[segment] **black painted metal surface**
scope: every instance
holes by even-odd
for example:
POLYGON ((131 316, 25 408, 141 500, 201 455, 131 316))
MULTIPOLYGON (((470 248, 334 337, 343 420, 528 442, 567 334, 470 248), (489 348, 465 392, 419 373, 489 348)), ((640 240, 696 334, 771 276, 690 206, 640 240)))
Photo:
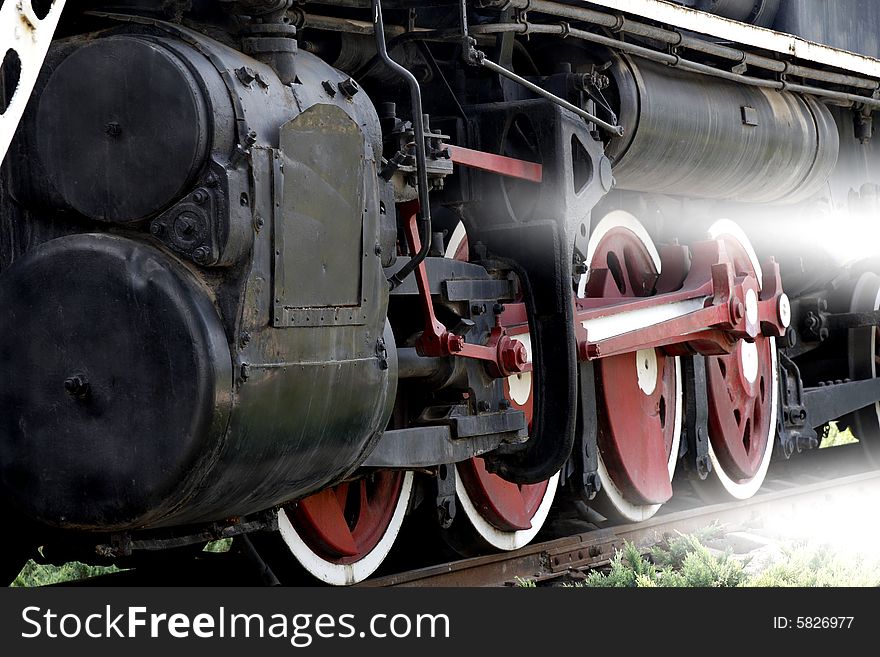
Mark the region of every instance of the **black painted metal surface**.
POLYGON ((0 300, 6 310, 0 319, 0 357, 5 371, 18 374, 0 378, 0 405, 3 409, 0 445, 0 479, 3 491, 27 516, 57 526, 80 527, 142 525, 157 520, 194 493, 221 442, 231 406, 232 362, 219 319, 202 285, 190 272, 153 247, 120 237, 90 234, 62 238, 48 242, 3 273, 0 300))
POLYGON ((297 57, 296 84, 284 85, 270 67, 187 28, 140 18, 111 17, 120 28, 111 35, 59 42, 40 90, 51 104, 33 103, 18 148, 39 144, 38 156, 16 161, 17 186, 36 226, 36 242, 87 227, 89 218, 124 223, 118 234, 64 236, 27 253, 0 277, 0 296, 12 310, 4 318, 0 366, 24 375, 1 386, 0 482, 12 505, 44 524, 68 528, 119 529, 203 522, 253 513, 310 493, 354 470, 388 423, 396 379, 396 350, 385 316, 388 294, 378 252, 380 206, 376 159, 382 150, 378 119, 367 94, 329 94, 321 82, 337 85, 349 78, 307 52, 297 57), (283 262, 291 271, 285 282, 290 295, 333 314, 357 312, 358 318, 338 326, 277 324, 272 272, 283 262), (327 118, 309 124, 314 137, 284 144, 284 128, 306 114, 327 118), (339 126, 347 124, 344 149, 324 148, 339 126), (345 187, 345 203, 328 202, 338 196, 334 181, 345 187), (305 177, 302 164, 309 162, 319 178, 305 177), (342 263, 322 273, 322 263, 342 263), (294 159, 284 160, 282 144, 294 159))
POLYGON ((619 97, 621 121, 627 131, 623 137, 612 141, 607 152, 614 161, 614 174, 617 188, 648 192, 759 203, 792 203, 805 200, 823 188, 838 159, 839 141, 836 126, 827 107, 807 97, 750 87, 682 72, 651 62, 620 57, 612 69, 619 97))
POLYGON ((803 37, 809 40, 830 45, 846 50, 874 57, 880 57, 880 39, 877 28, 880 23, 880 5, 874 0, 841 0, 827 1, 779 0, 780 7, 772 29, 803 37))

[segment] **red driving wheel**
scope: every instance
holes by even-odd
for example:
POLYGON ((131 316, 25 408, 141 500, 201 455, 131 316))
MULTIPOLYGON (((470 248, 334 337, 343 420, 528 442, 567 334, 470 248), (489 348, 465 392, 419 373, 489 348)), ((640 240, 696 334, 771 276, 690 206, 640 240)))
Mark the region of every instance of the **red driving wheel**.
MULTIPOLYGON (((515 484, 487 471, 484 459, 477 457, 456 464, 456 489, 460 508, 480 538, 494 548, 505 550, 517 549, 527 544, 538 532, 546 519, 557 488, 558 474, 546 481, 530 485, 515 484)), ((504 381, 504 392, 512 407, 523 411, 530 428, 533 412, 534 372, 525 372, 507 377, 504 381)), ((524 304, 511 304, 502 317, 507 334, 524 345, 530 362, 532 353, 527 316, 524 304)), ((448 257, 464 260, 468 260, 468 244, 464 225, 460 222, 451 236, 446 252, 448 257)))
MULTIPOLYGON (((700 492, 744 499, 753 495, 763 482, 770 462, 775 434, 777 403, 777 360, 775 338, 760 335, 752 341, 739 340, 730 355, 706 357, 708 407, 709 413, 709 455, 713 470, 705 482, 694 482, 700 492)), ((710 238, 722 241, 729 261, 733 263, 737 275, 753 275, 761 282, 761 269, 752 246, 741 229, 731 221, 723 220, 714 224, 709 231, 710 238)), ((757 296, 753 292, 746 297, 746 313, 758 318, 757 296)))
MULTIPOLYGON (((680 439, 682 400, 678 358, 666 356, 661 350, 651 348, 598 360, 596 367, 598 426, 599 472, 602 488, 594 501, 596 508, 609 518, 637 521, 651 517, 672 495, 671 481, 677 459, 680 439)), ((647 296, 653 293, 654 284, 660 271, 659 256, 646 230, 631 214, 616 210, 601 220, 591 234, 587 255, 588 273, 582 289, 584 297, 606 299, 612 302, 625 298, 647 296)), ((588 333, 595 339, 605 333, 610 335, 622 333, 640 327, 626 325, 626 317, 588 326, 588 333)))
POLYGON ((355 583, 363 580, 375 571, 387 555, 400 529, 412 491, 412 472, 380 470, 359 479, 338 484, 298 501, 284 506, 278 513, 279 534, 287 548, 306 570, 322 581, 338 585, 355 583))

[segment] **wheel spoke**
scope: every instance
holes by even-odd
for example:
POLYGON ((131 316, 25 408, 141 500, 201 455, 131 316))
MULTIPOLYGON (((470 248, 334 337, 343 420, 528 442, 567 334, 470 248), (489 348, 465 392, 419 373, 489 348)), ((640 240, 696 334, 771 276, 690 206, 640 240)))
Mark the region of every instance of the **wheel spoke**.
POLYGON ((331 488, 310 496, 299 502, 297 506, 297 515, 302 525, 310 527, 313 538, 327 550, 337 556, 353 556, 359 553, 344 513, 344 506, 340 505, 339 498, 335 490, 331 488))
MULTIPOLYGON (((678 359, 664 356, 659 350, 646 350, 603 359, 596 364, 599 464, 599 475, 603 486, 592 504, 605 516, 628 520, 643 520, 655 513, 660 505, 672 496, 670 469, 674 467, 679 445, 681 407, 678 359)), ((659 272, 659 257, 648 233, 631 214, 620 211, 608 213, 595 227, 590 236, 587 258, 587 265, 600 271, 609 268, 604 284, 586 285, 585 296, 612 304, 620 299, 651 295, 659 272), (621 286, 615 285, 612 270, 621 286)))
MULTIPOLYGON (((483 459, 473 458, 455 465, 458 476, 456 488, 463 511, 472 529, 481 540, 494 547, 507 550, 522 547, 533 537, 543 522, 555 493, 557 476, 548 481, 521 487, 488 472, 483 459)), ((527 425, 531 429, 535 401, 534 394, 537 370, 509 377, 503 381, 504 396, 511 402, 511 408, 524 412, 527 425)), ((512 303, 506 304, 500 320, 510 336, 522 342, 531 358, 531 344, 528 329, 528 308, 521 298, 512 303)), ((596 272, 593 282, 618 289, 608 272, 596 272)), ((447 257, 461 258, 468 252, 457 249, 455 254, 447 250, 447 257)), ((455 533, 460 526, 445 534, 455 533)), ((465 236, 462 244, 468 244, 465 236)))
MULTIPOLYGON (((704 482, 694 484, 711 499, 718 499, 718 495, 743 499, 750 497, 758 490, 766 475, 775 435, 775 409, 777 390, 775 344, 772 338, 758 336, 754 342, 739 342, 731 355, 707 357, 707 393, 709 412, 710 457, 712 464, 712 475, 704 482)), ((760 266, 750 244, 740 228, 728 221, 719 221, 709 229, 709 238, 723 242, 725 256, 739 276, 754 276, 760 281, 760 266)))

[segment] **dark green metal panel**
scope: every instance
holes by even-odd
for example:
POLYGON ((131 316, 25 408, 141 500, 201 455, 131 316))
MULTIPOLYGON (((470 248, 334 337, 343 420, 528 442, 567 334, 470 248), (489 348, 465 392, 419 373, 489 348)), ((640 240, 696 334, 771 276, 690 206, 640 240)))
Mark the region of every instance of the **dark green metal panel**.
POLYGON ((283 154, 284 180, 280 215, 276 213, 275 295, 276 313, 281 306, 280 323, 297 325, 334 324, 360 324, 362 300, 363 228, 364 207, 363 188, 365 139, 359 127, 340 107, 318 103, 282 127, 280 143, 283 154), (297 309, 325 309, 299 313, 282 312, 297 309), (340 313, 328 311, 332 307, 346 307, 340 313))

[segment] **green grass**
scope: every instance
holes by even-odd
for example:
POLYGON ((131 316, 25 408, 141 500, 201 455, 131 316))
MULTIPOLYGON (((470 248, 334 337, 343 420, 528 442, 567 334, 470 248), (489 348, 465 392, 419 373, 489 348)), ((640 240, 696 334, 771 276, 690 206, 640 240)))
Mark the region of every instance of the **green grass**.
MULTIPOLYGON (((856 555, 842 555, 825 546, 790 545, 782 547, 779 555, 760 572, 751 575, 745 570, 750 558, 709 550, 702 541, 712 537, 705 535, 681 535, 667 542, 652 548, 645 554, 629 541, 614 555, 608 568, 590 572, 584 581, 569 585, 576 587, 797 587, 880 586, 880 561, 856 555)), ((534 586, 533 582, 520 580, 518 586, 534 586)))
POLYGON ((842 431, 838 428, 837 422, 830 422, 827 426, 827 430, 820 443, 820 448, 825 448, 854 443, 858 442, 849 428, 842 431))
POLYGON ((221 553, 227 552, 231 549, 233 538, 225 538, 209 542, 203 549, 204 552, 221 553))
POLYGON ((592 571, 580 586, 593 587, 730 587, 743 585, 747 581, 742 565, 729 555, 715 556, 695 537, 683 536, 671 542, 668 548, 655 551, 653 560, 646 559, 634 544, 627 542, 622 550, 618 551, 613 558, 608 572, 592 571))
POLYGON ((880 568, 876 562, 857 555, 843 557, 826 547, 789 546, 783 549, 783 558, 749 581, 749 586, 792 587, 827 587, 848 586, 871 587, 880 586, 880 568))
POLYGON ((120 571, 116 566, 93 566, 77 562, 72 562, 59 566, 38 564, 30 559, 10 586, 17 587, 35 587, 61 583, 120 571))
MULTIPOLYGON (((108 574, 121 571, 116 566, 94 566, 78 562, 70 562, 60 566, 46 565, 29 560, 11 585, 17 587, 36 587, 56 584, 108 574)), ((233 538, 228 538, 209 542, 202 551, 208 552, 221 553, 227 552, 231 549, 233 538)))

